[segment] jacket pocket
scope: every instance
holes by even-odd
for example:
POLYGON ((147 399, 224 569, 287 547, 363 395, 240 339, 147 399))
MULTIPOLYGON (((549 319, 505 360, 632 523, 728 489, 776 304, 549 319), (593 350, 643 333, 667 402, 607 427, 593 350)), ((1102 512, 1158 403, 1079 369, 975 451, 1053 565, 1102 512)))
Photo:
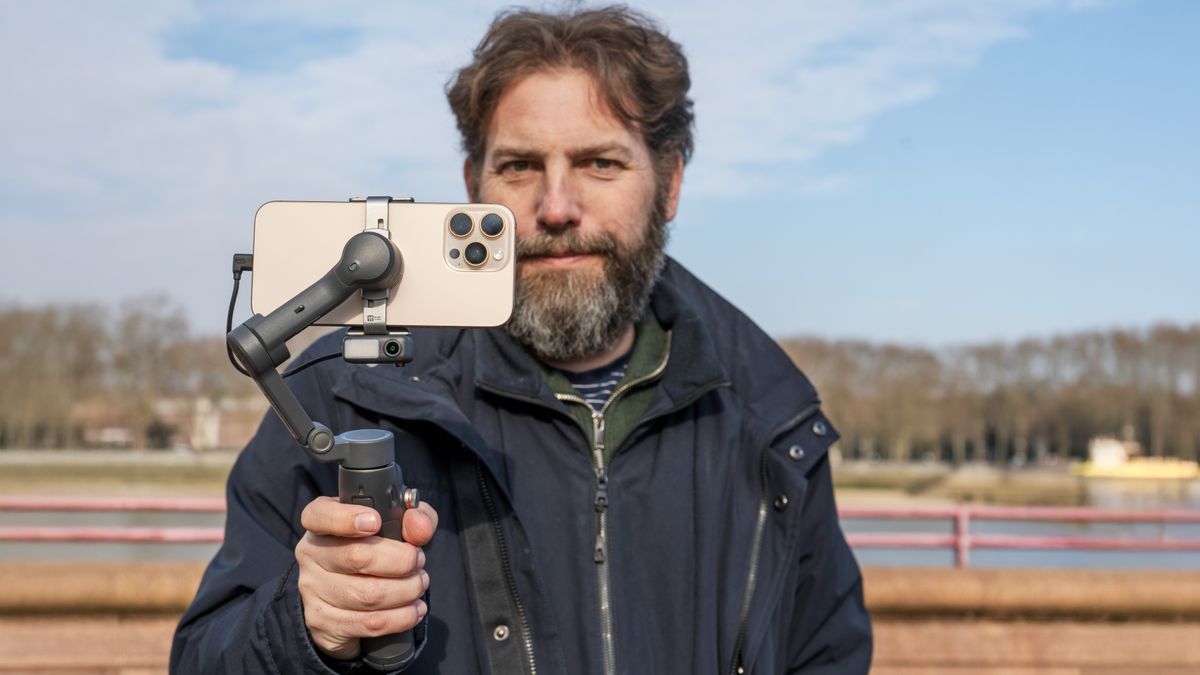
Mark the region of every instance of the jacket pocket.
POLYGON ((803 523, 810 518, 836 518, 836 513, 822 505, 811 513, 808 497, 811 472, 826 460, 829 449, 839 436, 831 424, 815 404, 802 411, 776 430, 761 454, 761 491, 751 553, 733 662, 729 672, 733 675, 754 671, 768 673, 777 671, 779 644, 764 651, 763 639, 769 632, 772 617, 789 610, 780 603, 792 603, 795 593, 790 592, 797 582, 801 560, 807 553, 801 532, 803 523))

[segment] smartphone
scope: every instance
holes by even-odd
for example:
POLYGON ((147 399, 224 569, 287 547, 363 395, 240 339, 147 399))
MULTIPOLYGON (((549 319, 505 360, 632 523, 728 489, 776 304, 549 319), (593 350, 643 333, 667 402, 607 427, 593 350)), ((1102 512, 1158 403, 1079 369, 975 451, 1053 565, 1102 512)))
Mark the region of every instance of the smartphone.
MULTIPOLYGON (((389 291, 386 322, 390 326, 492 327, 505 323, 512 313, 515 263, 515 216, 505 206, 490 204, 419 203, 396 200, 388 202, 386 227, 401 256, 404 271, 397 286, 389 291)), ((378 226, 366 223, 367 203, 362 200, 341 201, 273 201, 263 204, 255 214, 251 306, 254 312, 267 315, 322 277, 339 261, 345 243, 355 234, 378 226)), ((363 325, 363 300, 359 292, 318 321, 318 325, 355 327, 363 325)))

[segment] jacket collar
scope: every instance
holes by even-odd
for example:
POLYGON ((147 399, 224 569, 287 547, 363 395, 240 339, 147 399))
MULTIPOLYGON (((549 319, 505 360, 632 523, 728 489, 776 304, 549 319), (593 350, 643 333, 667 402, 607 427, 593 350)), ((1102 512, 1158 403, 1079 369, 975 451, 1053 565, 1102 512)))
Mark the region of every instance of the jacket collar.
POLYGON ((542 375, 540 366, 533 356, 520 345, 502 327, 472 332, 475 349, 475 387, 525 400, 557 401, 542 375))
POLYGON ((479 453, 487 449, 487 444, 478 433, 457 402, 451 378, 444 377, 439 370, 407 371, 381 366, 374 368, 355 367, 349 369, 333 384, 332 391, 334 395, 353 404, 395 419, 430 422, 442 428, 479 453))
MULTIPOLYGON (((684 403, 713 388, 728 385, 730 378, 710 333, 711 327, 704 324, 675 280, 674 269, 679 266, 669 258, 667 266, 656 281, 649 308, 664 328, 672 333, 669 362, 660 384, 660 392, 650 404, 646 415, 653 415, 684 403)), ((475 350, 475 383, 477 387, 521 399, 542 401, 555 407, 560 407, 533 356, 515 341, 501 328, 474 332, 475 350)))
POLYGON ((671 343, 668 365, 660 384, 659 393, 651 402, 646 412, 647 417, 680 407, 713 389, 730 385, 731 379, 725 361, 725 357, 716 347, 713 332, 716 328, 705 322, 687 294, 685 285, 680 283, 679 266, 673 259, 668 259, 666 267, 660 277, 651 298, 650 308, 662 326, 671 332, 671 343))

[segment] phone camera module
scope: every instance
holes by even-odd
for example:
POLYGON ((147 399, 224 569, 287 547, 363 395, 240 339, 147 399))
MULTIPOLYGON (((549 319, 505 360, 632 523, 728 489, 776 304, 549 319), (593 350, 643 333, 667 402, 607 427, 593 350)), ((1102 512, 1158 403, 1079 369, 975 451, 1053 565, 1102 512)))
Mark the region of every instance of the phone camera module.
POLYGON ((504 224, 503 220, 498 214, 489 213, 482 218, 481 225, 481 231, 488 237, 497 237, 503 232, 504 224))
POLYGON ((473 227, 473 221, 466 213, 457 213, 450 220, 449 228, 452 234, 460 238, 469 235, 473 227))
POLYGON ((464 256, 468 264, 477 267, 485 263, 488 258, 488 252, 486 247, 482 244, 478 242, 472 242, 466 247, 464 256))

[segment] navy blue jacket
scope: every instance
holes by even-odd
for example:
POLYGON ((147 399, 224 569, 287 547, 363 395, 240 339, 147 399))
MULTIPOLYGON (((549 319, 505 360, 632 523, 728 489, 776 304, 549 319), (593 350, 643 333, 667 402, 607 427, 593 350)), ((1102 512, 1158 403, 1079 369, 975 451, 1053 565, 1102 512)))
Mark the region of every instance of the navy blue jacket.
MULTIPOLYGON (((664 271, 651 298, 652 311, 671 335, 669 361, 640 424, 622 441, 607 470, 607 552, 597 556, 597 487, 587 435, 551 392, 533 358, 501 330, 414 330, 417 359, 404 369, 326 362, 287 380, 312 416, 337 431, 379 427, 397 434, 397 457, 406 479, 440 514, 439 530, 426 549, 431 599, 424 650, 406 673, 602 673, 608 660, 619 673, 866 673, 873 645, 859 570, 837 522, 827 450, 837 435, 821 411, 815 390, 771 339, 739 312, 672 260, 664 271), (600 584, 610 584, 610 622, 601 621, 600 584), (611 654, 604 654, 602 629, 611 626, 611 654)), ((293 565, 302 508, 317 495, 336 495, 335 469, 309 460, 271 412, 239 458, 229 479, 226 535, 176 633, 170 664, 177 673, 330 673, 307 636, 293 565)), ((336 334, 316 343, 309 356, 339 350, 336 334)))

